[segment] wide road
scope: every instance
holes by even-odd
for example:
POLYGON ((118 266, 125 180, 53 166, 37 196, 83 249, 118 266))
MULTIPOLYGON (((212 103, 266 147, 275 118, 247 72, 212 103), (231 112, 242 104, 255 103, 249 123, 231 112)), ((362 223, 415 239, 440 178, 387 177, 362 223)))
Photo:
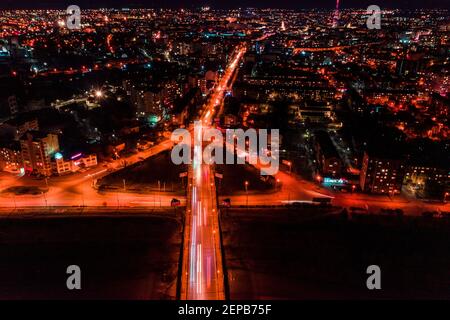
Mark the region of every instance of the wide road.
MULTIPOLYGON (((210 165, 203 164, 201 145, 196 145, 194 149, 193 163, 189 171, 190 189, 188 193, 188 204, 186 217, 185 242, 183 266, 184 276, 182 282, 181 298, 192 300, 220 300, 225 299, 224 284, 218 223, 218 218, 215 183, 214 175, 210 165)), ((219 110, 223 102, 225 92, 230 88, 240 61, 245 51, 245 47, 238 47, 234 56, 215 88, 204 108, 201 118, 203 127, 210 126, 213 118, 219 110)), ((194 139, 202 140, 200 130, 194 139)))
MULTIPOLYGON (((54 206, 112 206, 116 207, 137 206, 153 207, 166 206, 170 206, 170 201, 174 197, 157 192, 149 194, 136 194, 125 192, 118 190, 114 192, 105 192, 99 193, 94 186, 95 181, 107 175, 111 172, 122 169, 126 160, 126 165, 131 165, 137 162, 171 148, 173 144, 170 140, 165 140, 147 150, 137 153, 125 158, 120 158, 110 163, 103 163, 94 168, 85 171, 62 176, 52 177, 47 180, 37 180, 34 178, 26 176, 21 177, 7 173, 0 173, 0 207, 10 207, 15 208, 35 206, 53 207, 54 206), (15 196, 11 193, 5 193, 1 191, 13 186, 35 186, 48 191, 39 195, 25 195, 15 196)), ((184 203, 184 199, 180 200, 184 203)))
POLYGON ((187 294, 187 298, 191 300, 211 300, 224 299, 223 274, 221 259, 220 243, 218 231, 217 210, 215 198, 214 178, 210 166, 205 164, 201 164, 197 162, 193 166, 192 177, 191 206, 190 231, 191 233, 189 247, 189 273, 187 294))
POLYGON ((231 201, 232 205, 264 205, 281 205, 294 202, 300 202, 304 201, 309 202, 316 197, 331 197, 333 205, 349 209, 353 207, 364 209, 373 213, 379 213, 381 209, 402 209, 405 215, 420 215, 425 211, 450 211, 450 203, 428 203, 418 199, 407 198, 402 195, 397 195, 393 197, 389 197, 385 195, 376 195, 357 193, 343 193, 338 191, 334 191, 306 180, 297 175, 287 172, 279 171, 275 177, 279 182, 279 190, 270 194, 264 193, 256 194, 252 192, 251 186, 249 186, 249 192, 247 200, 247 194, 243 193, 229 196, 227 195, 220 196, 220 200, 228 197, 231 201))

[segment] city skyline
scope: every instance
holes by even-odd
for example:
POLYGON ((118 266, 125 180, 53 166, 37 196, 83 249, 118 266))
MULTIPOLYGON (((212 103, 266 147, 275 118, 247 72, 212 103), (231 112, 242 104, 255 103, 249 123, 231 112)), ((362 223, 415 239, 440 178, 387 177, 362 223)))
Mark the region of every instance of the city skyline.
MULTIPOLYGON (((26 9, 63 9, 70 5, 74 4, 84 8, 164 8, 185 8, 190 9, 205 6, 209 6, 213 9, 246 8, 246 7, 300 10, 318 8, 333 9, 336 2, 331 0, 320 0, 313 3, 308 1, 293 4, 292 1, 284 0, 279 1, 269 0, 256 1, 252 0, 236 1, 213 1, 197 0, 193 1, 175 0, 166 1, 154 0, 135 0, 131 1, 117 0, 102 0, 94 2, 85 0, 73 1, 47 0, 36 3, 35 1, 27 0, 22 1, 4 0, 0 5, 0 9, 17 9, 21 8, 26 9)), ((350 8, 366 8, 370 5, 374 4, 384 8, 414 9, 425 8, 439 8, 448 9, 449 5, 448 0, 433 0, 425 2, 419 1, 409 1, 403 0, 399 1, 389 0, 384 0, 377 3, 367 0, 361 1, 353 0, 341 1, 340 7, 343 9, 350 8)))
MULTIPOLYGON (((121 2, 104 1, 106 8, 83 10, 83 1, 67 12, 65 3, 59 10, 2 10, 0 21, 0 299, 172 300, 166 308, 179 307, 178 316, 199 310, 209 315, 220 314, 220 309, 207 308, 205 300, 220 301, 226 308, 231 300, 255 300, 258 314, 270 315, 273 300, 338 300, 450 299, 450 100, 450 12, 445 9, 386 9, 383 5, 345 9, 351 2, 335 0, 325 9, 281 10, 258 8, 220 9, 189 3, 194 8, 121 8, 121 2), (187 305, 195 299, 201 310, 187 305), (187 300, 183 308, 178 300, 187 300)), ((229 314, 249 314, 251 307, 237 305, 229 314)), ((48 8, 57 2, 39 4, 48 8)))

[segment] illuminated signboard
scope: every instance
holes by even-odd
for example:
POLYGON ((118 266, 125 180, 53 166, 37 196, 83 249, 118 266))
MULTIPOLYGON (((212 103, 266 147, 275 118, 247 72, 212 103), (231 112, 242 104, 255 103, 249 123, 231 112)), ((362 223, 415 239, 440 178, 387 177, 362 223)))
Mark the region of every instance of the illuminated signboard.
POLYGON ((71 157, 71 160, 73 160, 82 156, 82 153, 78 153, 74 155, 71 157))
POLYGON ((347 180, 341 178, 337 179, 326 177, 325 177, 323 182, 324 184, 337 185, 342 185, 347 183, 347 180))

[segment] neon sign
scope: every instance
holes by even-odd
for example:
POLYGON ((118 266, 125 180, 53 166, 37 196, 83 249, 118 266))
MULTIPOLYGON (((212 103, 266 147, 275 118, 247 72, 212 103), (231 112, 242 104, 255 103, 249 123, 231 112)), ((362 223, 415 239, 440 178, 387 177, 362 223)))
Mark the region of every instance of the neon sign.
POLYGON ((340 184, 338 185, 346 184, 347 182, 347 180, 341 178, 337 179, 326 177, 325 176, 323 183, 326 184, 340 184))
POLYGON ((83 153, 78 153, 74 155, 71 157, 71 160, 73 160, 81 156, 82 154, 83 153))

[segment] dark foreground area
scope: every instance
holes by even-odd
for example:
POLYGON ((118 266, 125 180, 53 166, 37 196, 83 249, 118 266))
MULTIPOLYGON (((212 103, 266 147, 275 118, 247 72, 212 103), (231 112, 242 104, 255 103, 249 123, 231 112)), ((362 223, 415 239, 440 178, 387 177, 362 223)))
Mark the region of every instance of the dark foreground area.
POLYGON ((184 190, 183 181, 180 177, 180 173, 188 171, 186 165, 176 165, 172 162, 170 151, 164 151, 127 167, 112 173, 106 176, 98 181, 99 190, 123 190, 125 180, 126 185, 126 191, 133 192, 148 193, 157 191, 160 192, 168 192, 184 194, 184 190))
POLYGON ((234 209, 223 215, 221 220, 231 299, 411 299, 450 299, 450 219, 407 218, 375 216, 355 216, 350 220, 338 215, 326 215, 318 209, 294 209, 269 210, 263 209, 234 209), (381 269, 381 290, 367 290, 366 281, 369 276, 366 272, 368 265, 378 265, 381 269))
POLYGON ((222 195, 245 194, 247 188, 249 194, 267 193, 271 191, 275 191, 276 185, 275 179, 271 176, 262 176, 259 170, 248 164, 236 164, 232 165, 216 165, 215 168, 218 173, 222 174, 223 179, 216 179, 216 183, 219 194, 222 195), (246 188, 245 182, 248 183, 246 188))
POLYGON ((93 218, 88 217, 31 219, 0 219, 0 299, 174 299, 176 294, 178 263, 181 241, 181 226, 177 221, 169 218, 145 216, 141 217, 93 218), (68 290, 66 286, 66 268, 70 265, 78 265, 81 269, 81 290, 68 290))

